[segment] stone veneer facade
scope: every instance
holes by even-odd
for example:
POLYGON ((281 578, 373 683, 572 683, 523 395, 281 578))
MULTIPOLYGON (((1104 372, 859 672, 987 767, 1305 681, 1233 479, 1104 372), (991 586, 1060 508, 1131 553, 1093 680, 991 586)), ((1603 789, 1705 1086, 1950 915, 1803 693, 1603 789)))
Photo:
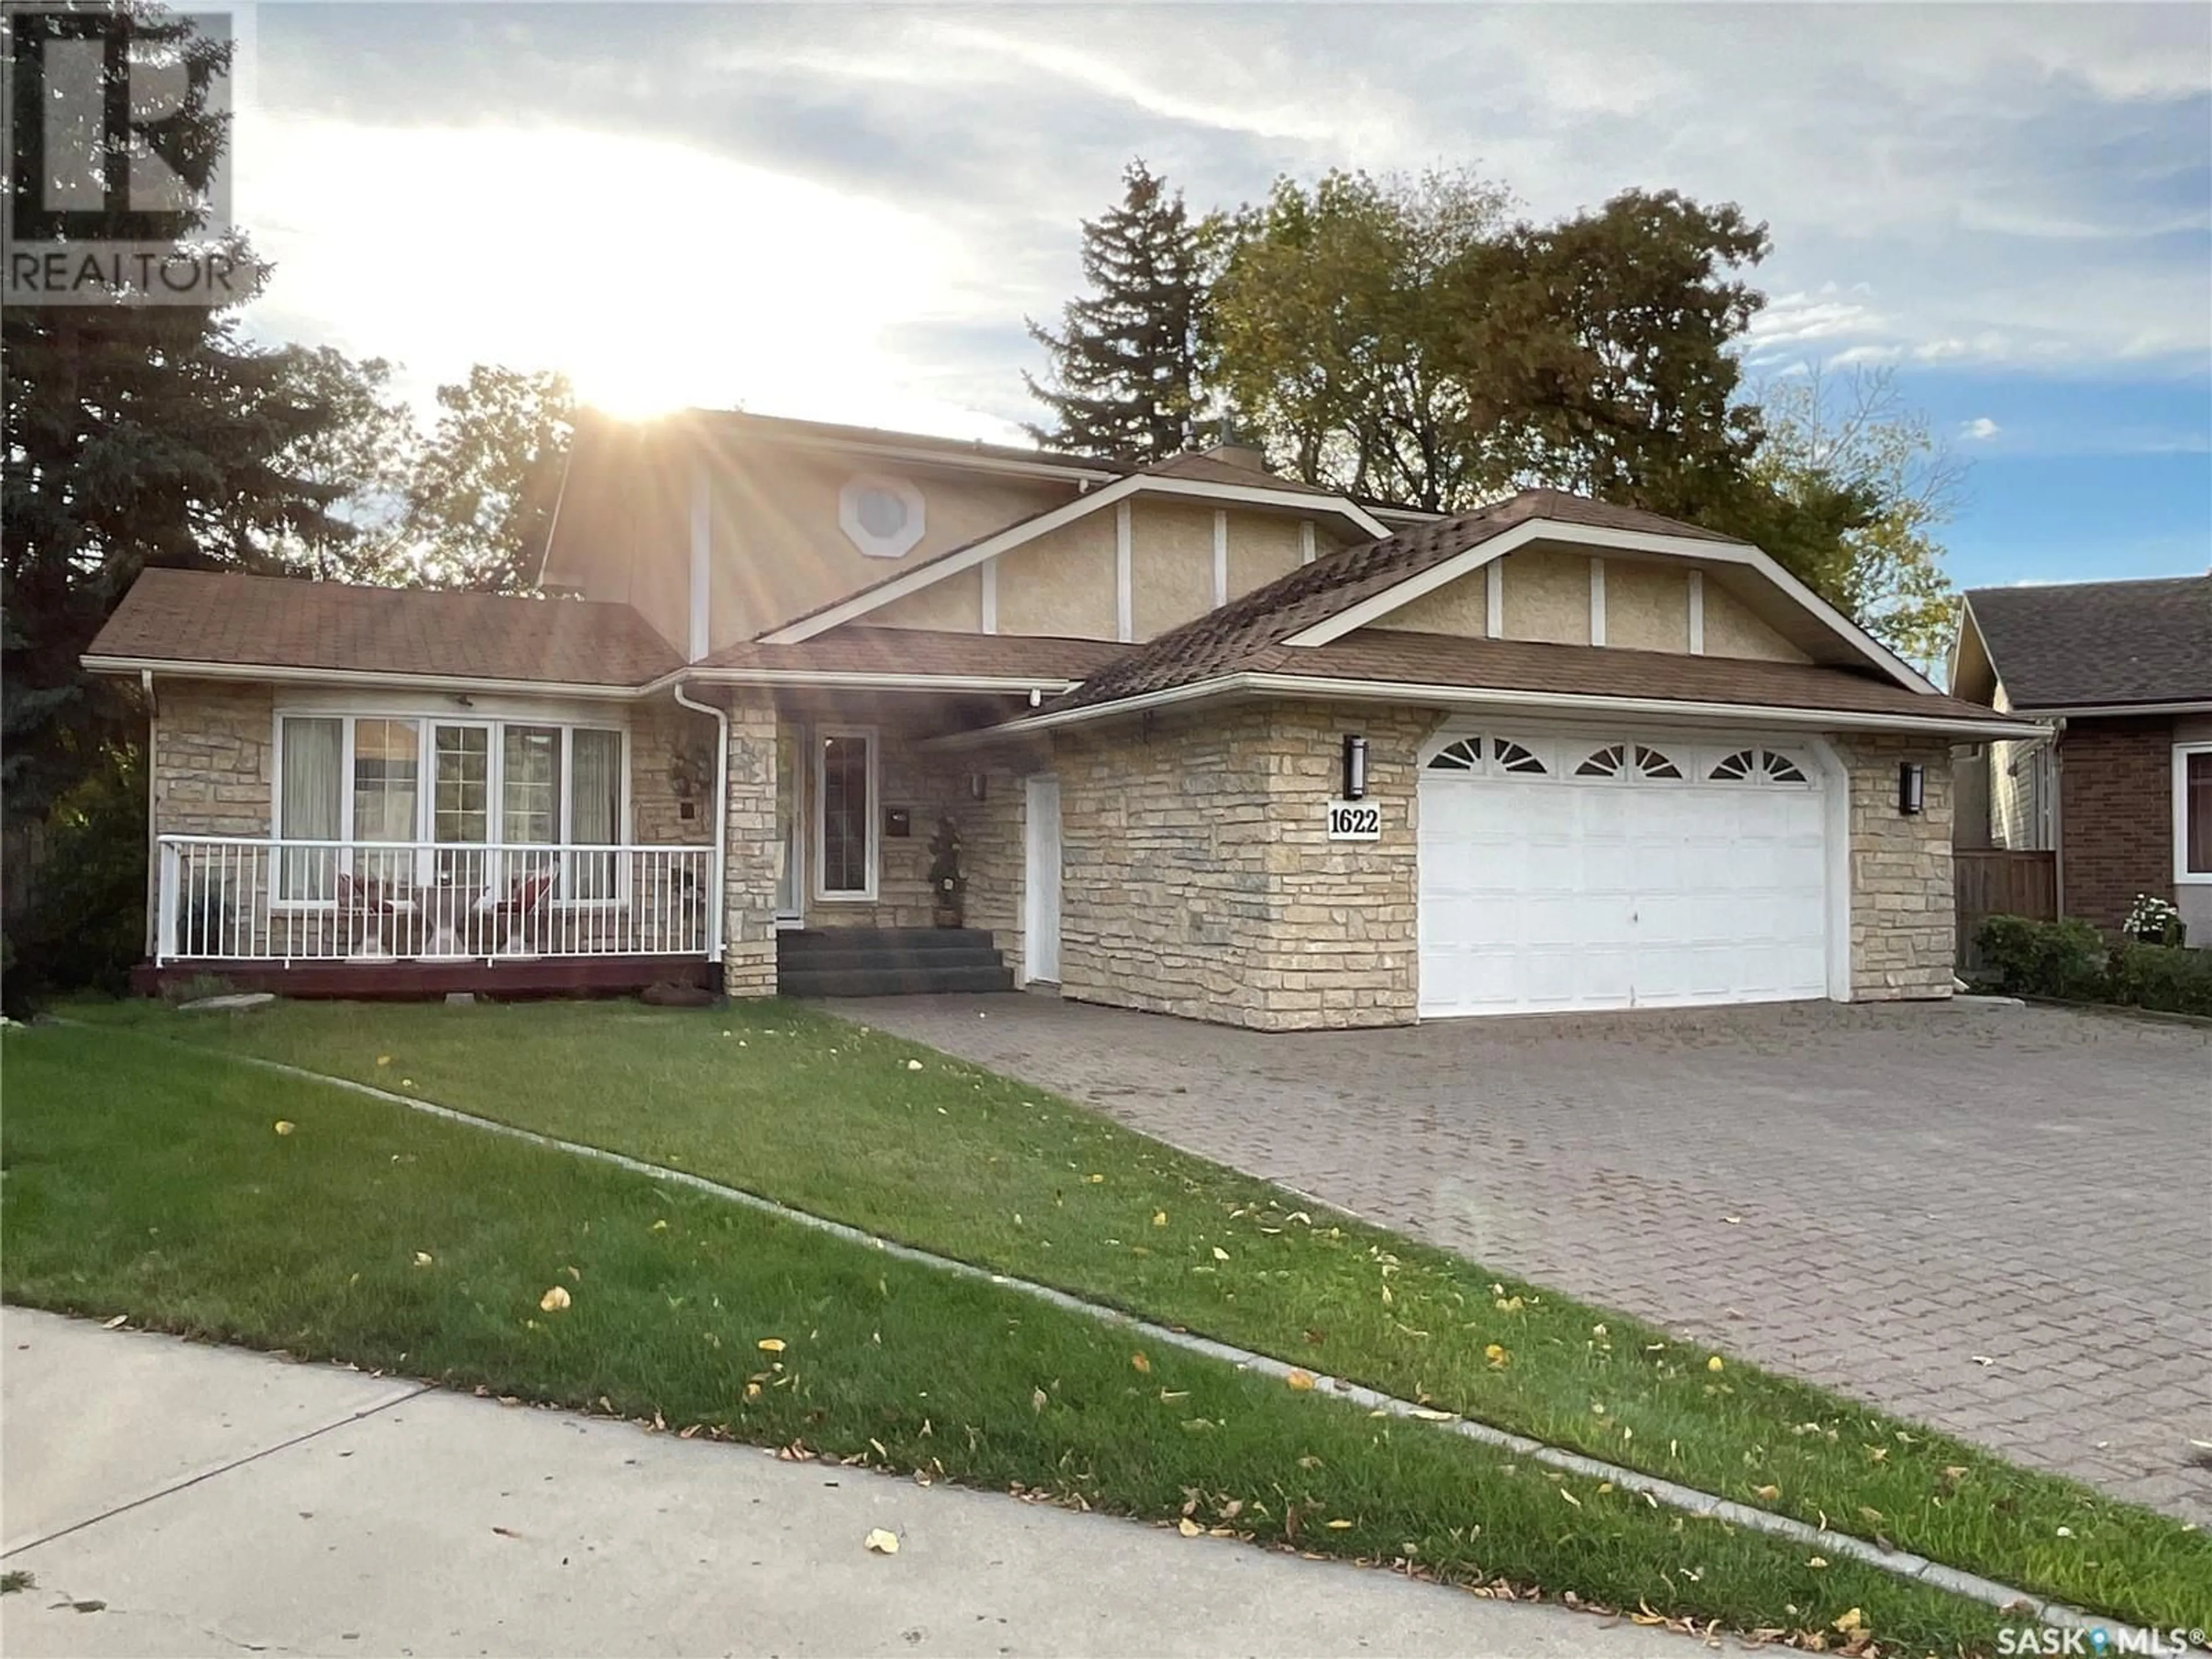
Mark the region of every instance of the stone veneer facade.
POLYGON ((1861 734, 1830 739, 1848 769, 1850 884, 1850 965, 1854 1001, 1949 997, 1954 988, 1956 923, 1952 855, 1953 766, 1948 742, 1914 738, 1861 734), (1899 810, 1900 765, 1915 762, 1923 768, 1923 811, 1911 817, 1899 810))
MULTIPOLYGON (((1270 1030, 1411 1023, 1418 1000, 1417 753, 1440 713, 1281 701, 1081 726, 1023 751, 926 756, 886 731, 884 804, 909 807, 915 835, 889 844, 879 902, 836 913, 811 905, 810 924, 927 925, 927 842, 939 811, 952 812, 963 836, 969 925, 991 930, 1018 976, 1023 957, 1025 774, 1049 768, 1063 793, 1062 988, 1068 996, 1270 1030), (1370 740, 1370 798, 1384 814, 1382 842, 1328 842, 1322 805, 1337 793, 1342 732, 1357 730, 1370 740)), ((1951 761, 1945 744, 1881 735, 1832 738, 1849 772, 1851 971, 1857 1000, 1942 997, 1952 988, 1951 761), (1897 767, 1909 759, 1925 768, 1926 811, 1911 818, 1897 811, 1897 767)), ((151 739, 155 832, 265 836, 271 830, 274 696, 270 688, 178 681, 162 684, 151 739)), ((775 988, 777 708, 764 692, 730 695, 723 981, 732 997, 772 996, 775 988)), ((678 752, 711 753, 711 724, 670 703, 630 709, 634 835, 664 844, 702 840, 712 826, 683 818, 669 764, 678 752)))
POLYGON ((1063 816, 1062 990, 1071 997, 1268 1030, 1406 1024, 1414 1018, 1417 987, 1414 752, 1437 717, 1419 713, 1272 702, 1120 724, 1063 735, 1056 744, 1063 816), (1369 798, 1383 810, 1384 839, 1376 842, 1328 842, 1322 808, 1338 791, 1341 733, 1356 728, 1370 739, 1369 798))

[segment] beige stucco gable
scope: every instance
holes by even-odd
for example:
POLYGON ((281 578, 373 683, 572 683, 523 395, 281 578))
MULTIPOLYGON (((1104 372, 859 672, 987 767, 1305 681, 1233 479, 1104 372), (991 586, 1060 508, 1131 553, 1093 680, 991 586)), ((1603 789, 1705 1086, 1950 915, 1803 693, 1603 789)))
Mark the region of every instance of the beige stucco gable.
POLYGON ((1304 561, 1309 545, 1321 557, 1342 544, 1332 529, 1293 514, 1212 507, 1201 502, 1139 497, 1061 526, 974 568, 952 571, 933 584, 889 601, 866 616, 868 625, 1119 640, 1122 638, 1121 544, 1127 520, 1128 640, 1146 641, 1290 572, 1304 561))
POLYGON ((1802 663, 1813 659, 1766 622, 1727 584, 1745 580, 1680 560, 1588 553, 1571 547, 1541 544, 1518 550, 1421 594, 1368 625, 1385 629, 1583 646, 1599 642, 1609 647, 1802 663))

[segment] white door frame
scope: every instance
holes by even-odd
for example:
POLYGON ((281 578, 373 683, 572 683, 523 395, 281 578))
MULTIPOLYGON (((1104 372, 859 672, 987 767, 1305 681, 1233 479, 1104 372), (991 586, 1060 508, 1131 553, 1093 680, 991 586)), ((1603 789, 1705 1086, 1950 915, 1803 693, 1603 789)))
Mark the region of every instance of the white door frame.
POLYGON ((1038 773, 1024 777, 1024 878, 1022 982, 1059 983, 1062 974, 1060 928, 1062 854, 1060 783, 1055 774, 1038 773), (1048 937, 1051 940, 1049 973, 1039 973, 1038 940, 1048 937), (1039 811, 1040 800, 1050 799, 1051 844, 1048 853, 1042 833, 1046 816, 1039 811), (1045 915, 1048 887, 1049 893, 1049 924, 1045 915), (1042 878, 1049 871, 1049 882, 1042 878))
POLYGON ((796 721, 780 724, 776 744, 778 764, 781 765, 782 726, 787 725, 796 732, 792 747, 791 787, 792 814, 789 823, 777 826, 782 840, 782 855, 789 868, 793 899, 792 907, 775 906, 773 924, 776 931, 802 930, 805 924, 809 861, 805 849, 811 838, 808 823, 811 726, 796 721))

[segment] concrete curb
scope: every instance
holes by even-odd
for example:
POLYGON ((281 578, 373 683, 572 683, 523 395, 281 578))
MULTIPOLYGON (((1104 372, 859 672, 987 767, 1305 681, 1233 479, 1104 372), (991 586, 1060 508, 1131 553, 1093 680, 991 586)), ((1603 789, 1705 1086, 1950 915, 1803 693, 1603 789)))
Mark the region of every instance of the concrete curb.
MULTIPOLYGON (((2058 1628, 2129 1632, 2130 1639, 2154 1644, 2163 1635, 2132 1628, 1905 1551, 1887 1550, 1861 1538, 1818 1527, 1404 1400, 1337 1377, 1316 1376, 1314 1390, 1628 1490, 1652 1502, 1838 1555, 2058 1628)), ((1100 1322, 1130 1330, 1152 1340, 1284 1379, 1296 1368, 1281 1360, 1095 1304, 1065 1291, 903 1244, 697 1175, 461 1111, 436 1103, 257 1056, 184 1045, 198 1053, 351 1092, 490 1133, 592 1160, 696 1191, 916 1264, 1012 1290, 1100 1322)), ((2133 1650, 2160 1651, 2154 1644, 2133 1650)))

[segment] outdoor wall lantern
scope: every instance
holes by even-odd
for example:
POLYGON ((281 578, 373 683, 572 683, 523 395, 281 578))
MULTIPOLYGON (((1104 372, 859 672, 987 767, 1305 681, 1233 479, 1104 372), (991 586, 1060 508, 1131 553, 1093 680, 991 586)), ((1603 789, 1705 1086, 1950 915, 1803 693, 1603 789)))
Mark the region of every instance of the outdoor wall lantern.
POLYGON ((1343 738, 1342 798, 1347 800, 1363 800, 1367 790, 1367 741, 1363 736, 1347 734, 1343 738))
POLYGON ((1924 803, 1924 769, 1922 763, 1907 762, 1900 763, 1899 775, 1899 810, 1902 815, 1915 816, 1923 812, 1924 803))

